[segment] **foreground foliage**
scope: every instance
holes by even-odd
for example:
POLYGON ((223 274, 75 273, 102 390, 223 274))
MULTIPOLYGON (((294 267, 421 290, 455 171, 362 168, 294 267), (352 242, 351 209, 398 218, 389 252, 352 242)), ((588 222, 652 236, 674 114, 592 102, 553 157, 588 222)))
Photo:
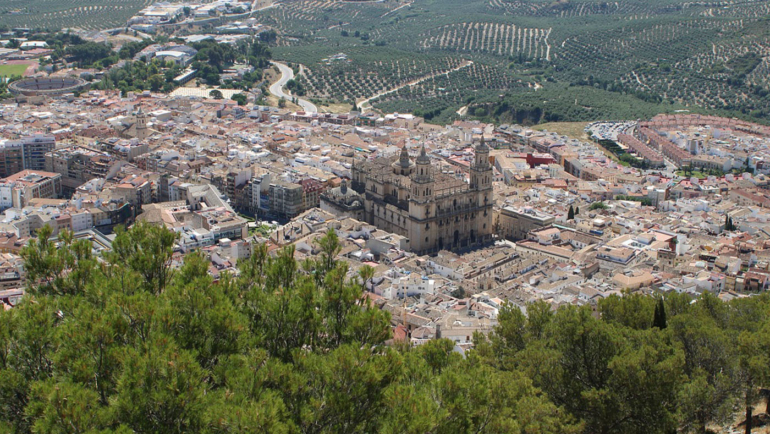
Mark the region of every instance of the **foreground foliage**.
POLYGON ((193 432, 216 433, 341 433, 364 432, 405 433, 668 433, 677 430, 704 432, 707 424, 724 420, 737 405, 749 406, 758 400, 758 386, 766 384, 770 351, 770 327, 765 319, 769 300, 760 296, 726 304, 708 294, 692 303, 683 296, 670 296, 663 302, 644 296, 611 297, 600 302, 601 320, 587 307, 566 307, 554 312, 545 302, 531 304, 526 317, 518 308, 504 307, 498 328, 487 338, 476 335, 477 349, 461 357, 450 340, 434 340, 414 349, 402 345, 384 346, 390 335, 390 316, 372 305, 363 294, 364 282, 372 277, 371 267, 352 274, 345 263, 334 259, 341 247, 333 230, 319 240, 317 259, 297 262, 290 246, 271 256, 264 245, 254 247, 253 256, 239 264, 240 274, 214 281, 208 273, 209 262, 198 252, 186 256, 183 265, 173 272, 173 232, 140 224, 128 231, 119 231, 111 252, 101 262, 92 256, 89 244, 64 232, 55 243, 43 236, 23 251, 30 281, 29 294, 15 309, 0 313, 0 430, 21 433, 172 433, 193 432))

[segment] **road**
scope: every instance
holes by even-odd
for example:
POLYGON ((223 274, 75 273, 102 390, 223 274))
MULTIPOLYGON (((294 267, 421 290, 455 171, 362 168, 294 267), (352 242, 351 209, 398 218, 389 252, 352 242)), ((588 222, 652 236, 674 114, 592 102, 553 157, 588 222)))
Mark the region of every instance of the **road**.
MULTIPOLYGON (((284 87, 288 81, 294 78, 294 74, 292 69, 286 65, 281 63, 271 61, 271 64, 279 68, 281 75, 280 79, 274 83, 269 88, 269 92, 279 98, 283 98, 291 102, 294 97, 290 94, 284 92, 284 87)), ((297 97, 297 103, 305 112, 314 113, 318 113, 318 108, 311 102, 297 97)))

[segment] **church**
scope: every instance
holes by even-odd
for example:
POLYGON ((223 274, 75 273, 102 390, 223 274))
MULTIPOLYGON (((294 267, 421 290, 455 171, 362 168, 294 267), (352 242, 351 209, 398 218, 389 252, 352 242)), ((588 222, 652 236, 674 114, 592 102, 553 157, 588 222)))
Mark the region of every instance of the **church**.
POLYGON ((352 168, 352 188, 364 198, 364 211, 365 221, 383 230, 408 237, 410 251, 420 254, 434 254, 441 250, 462 251, 485 245, 492 241, 493 197, 493 169, 489 159, 490 148, 481 140, 475 147, 475 159, 470 168, 470 183, 451 175, 437 172, 423 146, 417 159, 413 162, 404 146, 399 156, 355 162, 352 168))

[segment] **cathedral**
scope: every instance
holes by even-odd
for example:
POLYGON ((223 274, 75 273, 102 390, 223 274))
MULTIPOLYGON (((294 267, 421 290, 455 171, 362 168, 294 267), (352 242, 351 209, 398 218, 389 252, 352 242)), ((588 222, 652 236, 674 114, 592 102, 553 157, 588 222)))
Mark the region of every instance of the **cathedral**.
POLYGON ((420 254, 431 254, 443 250, 460 251, 484 245, 492 241, 493 197, 493 170, 489 160, 489 148, 482 139, 475 148, 475 159, 470 168, 470 183, 465 182, 451 175, 435 171, 423 146, 415 162, 411 160, 405 146, 398 157, 374 159, 355 163, 352 169, 352 188, 363 196, 365 221, 383 230, 407 237, 411 251, 420 254))

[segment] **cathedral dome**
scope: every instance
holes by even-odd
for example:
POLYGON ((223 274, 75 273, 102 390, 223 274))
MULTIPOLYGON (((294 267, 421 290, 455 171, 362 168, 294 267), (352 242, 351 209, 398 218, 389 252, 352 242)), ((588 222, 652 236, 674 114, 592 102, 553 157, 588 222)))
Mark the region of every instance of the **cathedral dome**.
POLYGON ((343 180, 340 186, 332 189, 328 190, 325 196, 328 201, 347 208, 358 208, 362 207, 363 201, 362 197, 354 190, 348 187, 346 180, 343 180))
POLYGON ((407 176, 411 174, 415 165, 413 161, 409 157, 408 151, 405 144, 401 150, 399 158, 392 165, 395 174, 407 176))

